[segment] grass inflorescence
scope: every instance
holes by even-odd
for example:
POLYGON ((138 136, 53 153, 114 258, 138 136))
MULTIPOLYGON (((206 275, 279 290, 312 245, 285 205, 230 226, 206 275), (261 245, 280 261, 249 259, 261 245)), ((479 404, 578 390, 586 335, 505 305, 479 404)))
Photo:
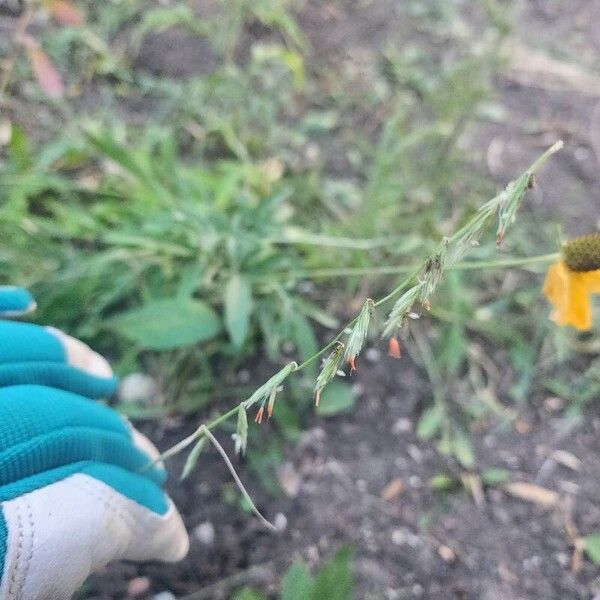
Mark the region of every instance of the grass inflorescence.
MULTIPOLYGON (((331 348, 331 352, 324 362, 315 383, 315 398, 318 405, 321 393, 336 375, 343 359, 348 361, 351 375, 356 369, 356 359, 360 353, 367 338, 372 315, 375 309, 400 296, 390 313, 384 329, 384 335, 395 335, 396 330, 406 327, 406 318, 417 299, 427 311, 431 308, 433 292, 447 270, 455 265, 445 259, 455 243, 462 250, 452 256, 464 255, 461 246, 467 238, 470 245, 476 245, 483 231, 479 212, 484 211, 487 219, 497 212, 500 222, 498 230, 504 235, 524 197, 529 186, 518 185, 520 181, 531 178, 537 169, 553 154, 562 148, 562 142, 557 142, 544 153, 516 182, 512 182, 497 196, 485 205, 454 235, 443 240, 437 250, 427 258, 417 272, 403 281, 390 292, 378 300, 367 299, 358 315, 345 326, 331 342, 315 353, 300 365, 292 361, 261 386, 247 399, 234 408, 206 424, 201 425, 189 442, 202 439, 206 432, 234 416, 238 416, 238 437, 243 438, 244 448, 247 442, 247 424, 242 417, 240 426, 239 413, 259 403, 256 421, 262 422, 265 404, 268 400, 270 418, 275 394, 292 374, 305 368, 331 348), (502 216, 508 205, 512 216, 508 221, 502 216)), ((190 462, 198 460, 196 455, 191 455, 184 470, 190 471, 190 462)), ((454 448, 460 450, 466 446, 455 444, 454 448)), ((468 463, 470 458, 463 458, 462 463, 468 463)), ((167 451, 169 457, 173 452, 167 451)))

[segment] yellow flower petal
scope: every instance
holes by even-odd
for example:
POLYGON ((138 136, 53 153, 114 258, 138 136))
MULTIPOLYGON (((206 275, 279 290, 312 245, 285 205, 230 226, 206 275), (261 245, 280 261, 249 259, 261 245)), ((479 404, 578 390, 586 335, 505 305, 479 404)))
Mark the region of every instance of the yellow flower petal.
POLYGON ((591 294, 600 292, 600 269, 592 271, 579 272, 570 270, 561 259, 549 268, 544 285, 543 292, 553 306, 553 310, 551 314, 551 319, 561 326, 570 325, 581 331, 589 330, 592 325, 592 317, 591 294))

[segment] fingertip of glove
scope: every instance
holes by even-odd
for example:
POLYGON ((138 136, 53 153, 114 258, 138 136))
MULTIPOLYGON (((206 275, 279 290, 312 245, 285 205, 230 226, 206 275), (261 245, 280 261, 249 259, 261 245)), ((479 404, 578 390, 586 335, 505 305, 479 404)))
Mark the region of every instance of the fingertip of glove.
POLYGON ((84 343, 66 334, 60 330, 52 327, 45 328, 53 335, 58 338, 63 346, 68 364, 83 371, 92 376, 104 379, 109 379, 113 378, 113 372, 107 360, 84 343))
POLYGON ((0 286, 0 315, 4 317, 20 316, 31 313, 36 310, 37 304, 29 292, 25 289, 11 286, 0 286))
POLYGON ((171 499, 169 498, 170 507, 165 517, 168 522, 169 534, 170 541, 164 546, 162 555, 158 558, 165 562, 177 562, 183 560, 188 554, 190 545, 189 536, 182 518, 178 510, 171 499))

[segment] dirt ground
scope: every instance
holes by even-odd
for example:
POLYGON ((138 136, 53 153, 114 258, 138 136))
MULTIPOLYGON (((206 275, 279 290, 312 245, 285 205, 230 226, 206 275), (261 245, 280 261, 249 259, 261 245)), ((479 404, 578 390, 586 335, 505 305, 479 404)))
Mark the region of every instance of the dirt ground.
MULTIPOLYGON (((240 586, 248 583, 275 595, 282 572, 298 557, 315 566, 343 543, 354 547, 353 565, 357 582, 355 597, 361 599, 559 600, 600 598, 600 570, 585 560, 578 571, 573 569, 573 527, 582 534, 600 529, 600 411, 593 406, 581 423, 564 419, 558 399, 536 397, 522 410, 528 433, 494 423, 474 434, 480 466, 510 469, 512 479, 538 484, 559 494, 552 507, 515 498, 498 488, 486 489, 477 503, 465 492, 433 493, 427 483, 433 475, 453 469, 431 447, 415 438, 414 425, 430 391, 423 377, 409 359, 395 362, 369 351, 355 382, 362 392, 355 412, 323 422, 315 417, 297 444, 289 444, 280 476, 288 493, 275 501, 257 486, 249 488, 264 514, 283 528, 279 535, 268 534, 253 517, 232 510, 223 503, 221 488, 230 478, 215 453, 206 453, 192 479, 180 486, 174 477, 169 490, 183 513, 192 537, 191 555, 177 566, 117 564, 91 579, 84 596, 96 600, 126 598, 133 579, 150 588, 138 598, 150 598, 166 590, 178 597, 196 592, 193 598, 227 599, 240 586)), ((568 147, 544 170, 535 200, 541 218, 559 211, 568 232, 585 231, 600 223, 600 77, 588 75, 600 66, 600 0, 522 0, 517 15, 517 39, 584 66, 566 73, 557 62, 540 66, 516 64, 497 80, 499 98, 509 115, 505 123, 481 126, 476 147, 492 176, 503 183, 560 136, 568 147)), ((402 25, 393 16, 393 1, 348 3, 332 13, 322 9, 324 2, 308 3, 299 15, 316 55, 333 61, 351 54, 367 64, 377 48, 402 25)), ((160 72, 173 63, 186 66, 181 74, 211 70, 205 48, 184 48, 169 34, 144 45, 138 62, 160 72)), ((176 421, 148 426, 147 432, 163 449, 185 436, 195 425, 176 421)), ((245 482, 252 479, 242 464, 239 471, 245 482)), ((174 473, 180 472, 182 461, 174 460, 174 473)))

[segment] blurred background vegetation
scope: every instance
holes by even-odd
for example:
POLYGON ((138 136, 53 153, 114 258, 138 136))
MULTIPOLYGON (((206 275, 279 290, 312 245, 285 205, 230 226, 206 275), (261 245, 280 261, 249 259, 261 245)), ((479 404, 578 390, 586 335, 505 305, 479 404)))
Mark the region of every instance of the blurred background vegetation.
MULTIPOLYGON (((48 93, 18 40, 5 28, 0 39, 5 72, 11 71, 0 101, 0 282, 29 286, 39 302, 36 320, 63 328, 108 356, 121 376, 143 372, 119 398, 119 408, 137 419, 224 409, 246 397, 275 366, 311 356, 364 301, 397 285, 403 269, 419 263, 450 232, 499 189, 479 160, 478 137, 482 126, 503 124, 508 116, 495 91, 495 76, 508 60, 504 49, 513 29, 508 4, 497 0, 397 1, 389 8, 404 26, 366 58, 359 53, 348 60, 315 45, 296 19, 297 6, 287 0, 234 0, 196 3, 111 0, 73 3, 81 22, 57 11, 50 1, 35 6, 28 30, 65 83, 61 94, 48 93), (176 50, 163 57, 160 43, 176 50)), ((566 398, 573 413, 600 393, 600 363, 587 358, 599 341, 552 327, 540 292, 542 265, 516 270, 453 271, 441 286, 417 342, 406 348, 431 385, 431 396, 448 408, 443 412, 425 405, 416 430, 423 439, 439 439, 446 419, 454 432, 441 448, 469 469, 476 463, 468 432, 473 421, 491 418, 514 422, 533 390, 543 389, 566 398)), ((541 255, 557 251, 561 223, 522 214, 500 256, 490 235, 472 255, 480 260, 541 255)), ((311 405, 314 371, 291 381, 273 417, 282 438, 296 439, 311 405)), ((352 409, 355 392, 341 380, 324 397, 321 413, 326 416, 352 409)), ((270 442, 274 461, 279 450, 270 442)))

